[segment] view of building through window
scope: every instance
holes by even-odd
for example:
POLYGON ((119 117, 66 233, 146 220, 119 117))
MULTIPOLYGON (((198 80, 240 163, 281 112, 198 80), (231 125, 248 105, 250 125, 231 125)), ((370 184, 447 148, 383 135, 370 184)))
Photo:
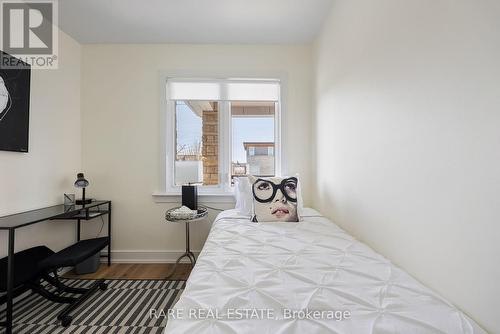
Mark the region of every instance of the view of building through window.
MULTIPOLYGON (((221 174, 219 156, 219 109, 220 102, 208 101, 175 101, 176 128, 175 185, 198 182, 204 185, 219 185, 221 174)), ((231 180, 235 177, 251 174, 261 176, 275 176, 275 149, 274 144, 275 132, 275 102, 234 102, 230 104, 232 133, 230 170, 231 180)))
POLYGON ((180 185, 190 183, 201 183, 204 185, 215 185, 219 184, 219 128, 218 123, 219 117, 218 102, 206 101, 176 101, 175 107, 176 123, 176 153, 174 170, 175 176, 175 184, 180 185))
POLYGON ((275 102, 235 102, 231 104, 232 134, 232 158, 231 160, 232 178, 250 174, 261 176, 275 176, 275 170, 274 142, 275 134, 275 102))

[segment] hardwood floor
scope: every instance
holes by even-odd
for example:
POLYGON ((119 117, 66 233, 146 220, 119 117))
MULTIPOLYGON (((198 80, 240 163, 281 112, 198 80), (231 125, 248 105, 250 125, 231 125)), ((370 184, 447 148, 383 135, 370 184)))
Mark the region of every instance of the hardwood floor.
MULTIPOLYGON (((173 266, 173 264, 167 263, 138 264, 122 263, 115 263, 108 267, 107 264, 101 263, 99 268, 96 273, 82 275, 78 275, 72 271, 66 273, 63 277, 68 278, 95 279, 161 279, 165 278, 173 266)), ((169 279, 174 280, 187 280, 191 271, 191 265, 182 263, 177 266, 175 274, 169 279)))

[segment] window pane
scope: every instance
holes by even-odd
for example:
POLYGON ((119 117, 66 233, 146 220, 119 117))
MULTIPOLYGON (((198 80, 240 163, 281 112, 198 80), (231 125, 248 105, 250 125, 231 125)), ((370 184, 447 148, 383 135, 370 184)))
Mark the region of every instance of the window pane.
POLYGON ((274 130, 275 128, 275 103, 263 102, 231 102, 232 138, 232 178, 250 174, 260 176, 275 176, 275 171, 274 142, 275 138, 274 130))
POLYGON ((219 184, 219 146, 218 103, 209 101, 176 101, 175 107, 176 123, 176 148, 175 171, 175 185, 199 182, 205 185, 215 185, 219 184))

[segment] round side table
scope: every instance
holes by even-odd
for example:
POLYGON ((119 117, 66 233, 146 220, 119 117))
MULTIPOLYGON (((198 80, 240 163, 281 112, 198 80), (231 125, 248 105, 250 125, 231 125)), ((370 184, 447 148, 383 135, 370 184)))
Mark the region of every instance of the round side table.
POLYGON ((179 208, 173 208, 166 211, 165 218, 167 223, 185 223, 185 241, 186 247, 185 251, 176 261, 174 266, 169 273, 165 278, 168 279, 174 274, 177 267, 180 261, 186 256, 190 261, 192 269, 196 262, 196 258, 194 254, 190 249, 190 223, 199 222, 204 220, 208 215, 208 208, 198 208, 198 213, 195 217, 188 219, 178 219, 171 216, 171 212, 179 208))

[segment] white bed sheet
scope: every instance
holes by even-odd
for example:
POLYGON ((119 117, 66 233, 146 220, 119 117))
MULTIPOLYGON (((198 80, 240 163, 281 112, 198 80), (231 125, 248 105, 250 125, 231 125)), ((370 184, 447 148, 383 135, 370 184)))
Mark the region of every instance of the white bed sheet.
POLYGON ((358 241, 314 210, 305 208, 302 223, 253 223, 244 217, 238 217, 234 210, 223 211, 214 222, 208 238, 188 281, 185 289, 169 318, 165 332, 169 334, 180 333, 339 333, 451 333, 456 334, 485 333, 481 328, 454 306, 367 246, 358 241), (299 311, 324 311, 317 317, 311 313, 307 316, 299 311))

